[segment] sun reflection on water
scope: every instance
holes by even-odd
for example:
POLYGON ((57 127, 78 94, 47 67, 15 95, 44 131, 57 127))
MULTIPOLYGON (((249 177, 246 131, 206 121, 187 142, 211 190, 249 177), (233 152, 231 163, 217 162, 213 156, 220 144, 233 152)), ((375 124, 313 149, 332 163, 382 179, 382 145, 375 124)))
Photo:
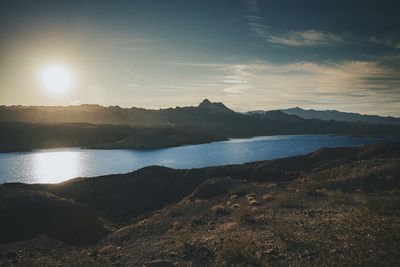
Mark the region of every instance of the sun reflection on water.
POLYGON ((33 166, 35 177, 40 177, 40 181, 35 181, 41 183, 57 183, 63 181, 67 179, 74 178, 78 176, 81 163, 81 153, 77 151, 69 151, 65 152, 61 151, 57 151, 53 152, 46 152, 38 153, 34 154, 33 161, 33 166))

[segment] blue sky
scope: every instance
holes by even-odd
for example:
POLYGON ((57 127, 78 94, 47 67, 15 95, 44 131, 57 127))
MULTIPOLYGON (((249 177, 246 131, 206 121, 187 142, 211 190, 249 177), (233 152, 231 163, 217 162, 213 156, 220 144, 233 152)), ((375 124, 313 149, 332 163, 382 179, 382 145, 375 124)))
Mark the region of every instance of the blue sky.
POLYGON ((364 113, 400 116, 400 5, 394 1, 270 1, 255 0, 207 1, 99 1, 25 1, 1 1, 0 16, 0 104, 49 105, 64 105, 84 103, 96 103, 104 105, 136 106, 153 108, 188 105, 195 105, 205 98, 223 102, 237 111, 259 109, 274 109, 298 106, 305 108, 334 109, 364 113), (74 78, 73 88, 61 95, 52 94, 43 89, 37 77, 40 70, 50 64, 64 64, 74 78))

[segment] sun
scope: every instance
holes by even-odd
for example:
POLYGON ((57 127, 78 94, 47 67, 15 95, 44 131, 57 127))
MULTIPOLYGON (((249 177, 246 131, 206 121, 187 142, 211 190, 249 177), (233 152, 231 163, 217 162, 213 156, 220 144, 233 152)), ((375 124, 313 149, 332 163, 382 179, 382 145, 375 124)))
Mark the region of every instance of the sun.
POLYGON ((62 93, 68 91, 71 87, 73 83, 73 78, 71 73, 67 67, 63 65, 60 64, 56 65, 50 65, 43 68, 40 73, 40 80, 43 86, 49 91, 53 93, 62 93))

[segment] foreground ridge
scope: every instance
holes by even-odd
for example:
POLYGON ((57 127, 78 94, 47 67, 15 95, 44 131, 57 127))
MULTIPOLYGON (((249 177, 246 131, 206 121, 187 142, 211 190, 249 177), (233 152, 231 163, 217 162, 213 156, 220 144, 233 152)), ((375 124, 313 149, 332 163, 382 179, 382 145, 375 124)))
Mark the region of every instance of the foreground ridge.
POLYGON ((400 143, 393 143, 354 148, 325 148, 303 156, 235 165, 187 170, 176 170, 153 165, 128 174, 74 179, 57 185, 41 185, 7 184, 0 186, 0 216, 1 262, 25 266, 28 262, 43 266, 65 265, 100 266, 193 266, 249 265, 255 266, 278 265, 394 265, 399 261, 400 234, 400 143), (46 227, 40 220, 55 222, 52 227, 46 227), (74 219, 74 223, 66 221, 63 216, 74 219))

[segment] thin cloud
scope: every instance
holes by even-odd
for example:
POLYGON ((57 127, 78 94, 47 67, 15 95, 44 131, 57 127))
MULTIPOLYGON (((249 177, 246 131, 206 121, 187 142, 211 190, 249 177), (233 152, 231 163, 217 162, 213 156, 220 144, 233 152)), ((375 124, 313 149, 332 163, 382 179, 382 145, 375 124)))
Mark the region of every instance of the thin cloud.
MULTIPOLYGON (((400 102, 400 71, 385 65, 378 61, 350 61, 329 62, 324 63, 304 62, 297 62, 286 64, 277 64, 265 61, 256 61, 245 63, 181 63, 180 66, 199 68, 199 72, 206 71, 209 75, 201 77, 195 83, 199 90, 209 93, 213 93, 214 97, 234 107, 239 95, 241 100, 240 105, 242 110, 249 109, 276 109, 297 106, 302 103, 304 108, 317 108, 321 109, 331 108, 364 113, 366 109, 371 113, 382 114, 398 114, 398 106, 400 102), (242 103, 248 103, 248 106, 243 106, 242 103), (318 98, 318 102, 312 101, 318 98)), ((180 86, 179 80, 174 85, 180 86)), ((181 86, 189 86, 191 82, 181 86)))
POLYGON ((332 33, 315 30, 295 31, 291 31, 281 34, 272 34, 269 26, 265 23, 265 19, 260 13, 259 5, 257 0, 248 0, 244 2, 247 6, 247 9, 250 14, 244 17, 247 19, 249 28, 250 35, 261 39, 267 43, 276 45, 295 46, 312 46, 331 45, 346 44, 351 43, 349 36, 339 35, 332 33))
POLYGON ((349 38, 345 37, 345 36, 313 30, 308 30, 306 31, 291 31, 287 33, 280 35, 272 35, 266 38, 266 41, 270 43, 291 46, 311 46, 330 45, 345 44, 350 43, 349 38))
POLYGON ((130 75, 138 79, 143 80, 144 78, 143 76, 137 73, 132 71, 133 70, 127 69, 126 68, 125 72, 130 75))
POLYGON ((246 0, 245 2, 249 10, 256 13, 259 12, 259 8, 258 1, 256 0, 246 0))
POLYGON ((264 39, 268 38, 270 35, 269 31, 269 27, 264 24, 264 20, 263 17, 250 15, 245 17, 248 19, 248 23, 250 34, 255 37, 258 37, 264 39))
POLYGON ((385 36, 380 38, 376 37, 371 37, 369 40, 371 43, 383 45, 397 49, 400 49, 400 37, 394 36, 385 36))

